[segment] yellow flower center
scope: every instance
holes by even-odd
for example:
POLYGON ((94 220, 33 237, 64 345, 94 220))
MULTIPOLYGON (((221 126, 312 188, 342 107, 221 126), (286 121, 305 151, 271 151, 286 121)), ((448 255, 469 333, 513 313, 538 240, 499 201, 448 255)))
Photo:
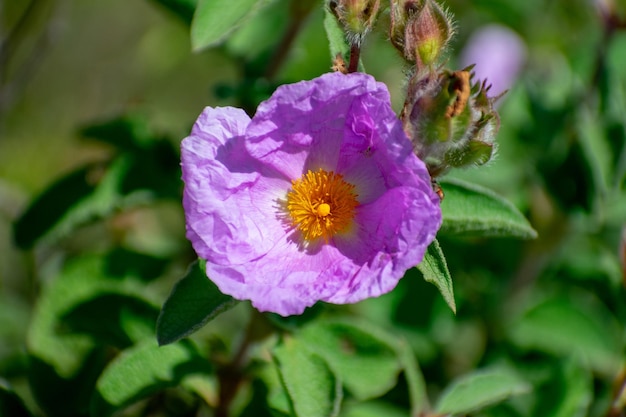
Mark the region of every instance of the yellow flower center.
POLYGON ((333 236, 348 229, 355 215, 355 209, 358 205, 353 185, 344 181, 342 175, 320 169, 316 172, 309 171, 299 179, 292 181, 292 189, 287 196, 287 208, 294 224, 302 233, 305 239, 310 241, 322 236, 326 242, 333 236))

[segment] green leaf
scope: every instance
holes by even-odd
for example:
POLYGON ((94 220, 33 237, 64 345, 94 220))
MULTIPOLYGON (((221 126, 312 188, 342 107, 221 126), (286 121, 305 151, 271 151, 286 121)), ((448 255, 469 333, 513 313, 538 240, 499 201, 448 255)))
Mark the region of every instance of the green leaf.
POLYGON ((88 396, 107 359, 107 350, 111 345, 99 343, 110 335, 115 335, 115 340, 107 339, 107 343, 123 340, 122 345, 141 338, 153 339, 153 325, 157 306, 145 297, 145 287, 141 281, 130 276, 122 278, 107 275, 107 256, 91 255, 74 259, 65 265, 59 274, 44 282, 28 331, 27 344, 30 361, 31 387, 39 405, 51 415, 67 414, 84 415, 82 411, 87 407, 88 396), (119 315, 113 311, 110 317, 87 307, 88 311, 105 322, 83 322, 79 332, 72 332, 71 324, 79 324, 63 321, 93 302, 105 294, 123 296, 115 300, 133 300, 133 307, 126 305, 116 306, 119 315), (98 335, 100 325, 106 330, 98 335), (58 398, 67 398, 61 403, 58 398), (137 305, 142 308, 136 310, 137 305))
POLYGON ((581 417, 589 415, 589 408, 594 396, 593 375, 591 371, 582 368, 574 358, 570 357, 564 361, 560 361, 554 371, 545 382, 537 387, 537 400, 531 415, 534 417, 581 417))
POLYGON ((199 261, 195 261, 189 268, 186 274, 175 286, 162 308, 157 321, 157 338, 160 346, 172 343, 193 333, 220 314, 234 306, 238 302, 230 296, 221 293, 217 287, 206 275, 199 261))
POLYGON ((154 0, 155 2, 160 4, 182 19, 187 25, 190 25, 193 17, 196 6, 197 6, 198 0, 154 0))
POLYGON ((95 297, 72 308, 61 316, 60 320, 64 327, 64 331, 74 334, 85 334, 89 335, 100 344, 115 346, 119 348, 125 348, 140 340, 150 337, 154 331, 154 324, 158 315, 158 309, 152 304, 133 296, 111 292, 102 292, 95 297), (94 323, 99 323, 95 327, 94 323))
POLYGON ((198 51, 208 47, 216 45, 226 39, 226 37, 269 0, 199 0, 191 25, 191 41, 193 50, 198 51))
POLYGON ((58 180, 37 197, 33 201, 14 225, 14 236, 17 246, 26 249, 31 248, 39 239, 55 240, 66 236, 80 226, 110 215, 118 210, 151 202, 159 198, 179 199, 180 188, 179 157, 171 145, 164 141, 158 141, 143 149, 137 148, 135 152, 124 152, 108 164, 94 163, 77 170, 58 180))
POLYGON ((18 247, 25 249, 32 247, 36 241, 52 228, 70 210, 94 191, 95 185, 88 181, 89 173, 96 167, 88 166, 71 173, 55 182, 34 200, 23 214, 16 221, 14 225, 14 240, 18 247))
POLYGON ((617 321, 603 305, 583 296, 570 299, 562 297, 547 300, 531 308, 509 325, 510 336, 515 344, 528 349, 539 350, 559 356, 566 355, 573 355, 583 364, 609 375, 619 368, 622 349, 620 340, 623 334, 617 321))
POLYGON ((295 339, 287 339, 273 350, 273 355, 281 380, 290 400, 295 417, 330 417, 337 416, 340 408, 342 397, 342 391, 341 384, 325 360, 320 356, 308 350, 306 344, 302 343, 295 339))
POLYGON ((147 341, 125 351, 109 364, 98 380, 90 405, 91 415, 95 417, 107 417, 120 409, 167 387, 180 385, 185 378, 200 375, 212 375, 213 371, 208 361, 204 358, 188 343, 180 343, 159 348, 153 341, 147 341))
MULTIPOLYGON (((345 405, 345 410, 342 410, 341 417, 407 417, 408 414, 406 409, 402 409, 385 402, 377 401, 372 401, 368 402, 362 402, 345 405)), ((415 414, 411 413, 410 416, 420 416, 423 414, 415 414)))
POLYGON ((250 62, 260 57, 267 56, 276 46, 290 23, 291 16, 289 7, 285 7, 285 2, 273 1, 268 6, 262 9, 229 37, 225 45, 228 52, 238 57, 241 57, 250 62), (272 27, 272 31, 267 29, 272 27))
POLYGON ((423 275, 425 280, 435 285, 452 311, 456 314, 456 306, 454 298, 453 285, 450 273, 443 253, 437 240, 434 240, 428 248, 421 263, 416 267, 423 275))
POLYGON ((397 340, 391 335, 377 328, 370 323, 362 323, 355 321, 339 320, 325 322, 317 321, 304 328, 298 335, 298 339, 326 360, 341 379, 345 387, 358 399, 362 400, 377 397, 387 392, 395 385, 401 368, 395 343, 397 340))
POLYGON ((440 398, 435 409, 438 413, 447 414, 465 414, 497 403, 505 400, 513 396, 525 393, 530 390, 530 386, 523 380, 512 372, 504 369, 497 369, 495 370, 482 370, 473 372, 458 379, 445 389, 440 398))
MULTIPOLYGON (((350 46, 346 39, 345 32, 341 25, 328 7, 324 7, 324 18, 323 22, 324 28, 329 44, 329 49, 331 57, 331 62, 333 62, 338 54, 346 61, 346 68, 349 64, 348 62, 350 55, 350 46)), ((366 72, 363 64, 363 60, 359 58, 358 71, 361 72, 366 72)))
POLYGON ((15 417, 31 417, 32 415, 24 405, 21 399, 12 391, 6 388, 0 384, 0 416, 15 417))
MULTIPOLYGON (((98 255, 87 255, 68 262, 58 275, 44 284, 29 328, 27 342, 29 353, 52 365, 61 377, 70 377, 77 372, 80 367, 83 356, 97 344, 91 333, 73 333, 68 331, 68 326, 62 319, 74 316, 73 312, 83 309, 91 311, 89 305, 105 295, 111 296, 118 295, 127 300, 131 299, 140 306, 139 311, 146 309, 149 311, 155 308, 153 302, 145 297, 145 288, 141 282, 130 277, 121 278, 107 275, 107 257, 98 255)), ((111 321, 116 319, 112 313, 111 321)))
POLYGON ((338 54, 345 59, 349 56, 350 48, 345 38, 345 33, 337 19, 329 9, 328 7, 323 8, 325 12, 324 19, 324 29, 325 29, 329 44, 331 59, 333 61, 338 54))
POLYGON ((513 237, 526 239, 531 238, 536 238, 537 234, 528 221, 513 204, 488 189, 458 180, 447 179, 441 181, 441 186, 446 196, 441 204, 443 223, 441 229, 442 233, 488 236, 513 237))
POLYGON ((101 122, 91 124, 80 129, 79 134, 86 139, 95 140, 113 146, 118 149, 135 152, 145 148, 152 143, 155 139, 150 130, 147 121, 141 117, 124 116, 101 122))
POLYGON ((426 414, 430 407, 428 399, 425 380, 420 368, 416 360, 415 355, 410 346, 405 340, 399 341, 397 349, 400 363, 406 379, 408 387, 409 397, 411 405, 411 415, 417 416, 426 414))

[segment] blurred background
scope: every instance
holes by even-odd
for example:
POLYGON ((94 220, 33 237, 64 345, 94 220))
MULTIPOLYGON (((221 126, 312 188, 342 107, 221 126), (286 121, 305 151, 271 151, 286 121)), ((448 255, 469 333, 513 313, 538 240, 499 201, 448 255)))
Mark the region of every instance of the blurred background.
MULTIPOLYGON (((624 409, 607 414, 624 382, 625 327, 626 177, 626 6, 622 0, 528 0, 520 3, 503 0, 447 0, 446 5, 458 22, 447 66, 456 69, 476 62, 477 78, 489 77, 494 95, 509 90, 498 102, 501 121, 496 159, 485 167, 454 172, 449 176, 486 186, 513 202, 526 215, 540 236, 534 240, 439 236, 454 281, 458 312, 452 316, 434 287, 410 274, 393 294, 345 309, 403 333, 410 340, 434 396, 453 378, 488 363, 504 362, 519 369, 540 393, 521 405, 513 403, 479 415, 624 416, 624 409)), ((161 262, 144 285, 152 304, 151 320, 194 255, 185 238, 177 155, 179 144, 204 106, 233 105, 251 111, 280 84, 313 78, 330 70, 331 61, 323 23, 322 2, 313 2, 296 16, 298 0, 269 0, 220 46, 192 52, 189 30, 196 1, 111 0, 104 2, 76 0, 5 0, 0 5, 0 381, 13 385, 31 409, 57 415, 38 391, 32 357, 45 358, 37 334, 45 289, 79 255, 117 251, 147 257, 127 263, 142 271, 155 260, 161 262), (108 195, 104 188, 117 162, 129 155, 133 184, 126 181, 108 195), (81 171, 79 186, 71 179, 46 196, 56 182, 81 171)), ((389 86, 395 110, 402 108, 406 69, 401 58, 387 40, 388 13, 383 11, 373 33, 366 40, 362 57, 365 70, 389 86)), ((239 306, 204 334, 222 340, 226 350, 235 327, 242 323, 246 314, 239 306)))

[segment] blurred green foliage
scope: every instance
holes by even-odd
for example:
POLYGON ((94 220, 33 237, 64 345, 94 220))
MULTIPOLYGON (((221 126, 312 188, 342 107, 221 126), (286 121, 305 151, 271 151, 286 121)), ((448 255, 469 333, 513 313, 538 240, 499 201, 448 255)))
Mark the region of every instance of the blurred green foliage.
MULTIPOLYGON (((447 225, 437 236, 454 284, 455 316, 435 287, 422 279, 423 268, 410 270, 393 293, 350 306, 317 305, 299 317, 282 318, 253 311, 248 303, 240 303, 185 340, 158 348, 156 324, 159 310, 195 256, 184 236, 178 146, 204 105, 235 105, 250 112, 280 84, 310 78, 330 70, 331 58, 321 2, 293 0, 258 1, 245 10, 234 10, 239 1, 222 2, 238 27, 220 44, 196 53, 190 51, 212 45, 206 32, 193 34, 213 0, 177 0, 85 2, 78 0, 42 2, 33 0, 0 5, 0 407, 0 416, 187 416, 225 415, 227 404, 232 416, 418 416, 420 412, 478 416, 587 416, 618 417, 626 414, 626 282, 624 230, 626 223, 626 41, 623 6, 618 0, 613 21, 600 13, 591 1, 450 0, 445 3, 457 18, 457 31, 449 61, 453 67, 473 31, 496 22, 517 31, 527 46, 527 61, 514 87, 500 100, 499 156, 487 167, 453 172, 441 184, 451 197, 443 202, 447 225), (497 234, 476 221, 484 207, 471 205, 472 191, 486 187, 494 191, 492 204, 515 207, 497 234), (534 230, 528 227, 520 213, 529 218, 534 230), (469 204, 462 211, 454 200, 469 204)), ((388 14, 383 12, 362 53, 363 67, 390 88, 395 109, 402 107, 404 80, 402 61, 387 41, 388 14)), ((197 321, 173 330, 167 343, 187 334, 184 330, 206 322, 191 303, 197 321)), ((193 282, 191 292, 213 291, 193 282)), ((231 301, 216 295, 214 305, 231 301)), ((176 306, 175 290, 168 302, 176 306)))

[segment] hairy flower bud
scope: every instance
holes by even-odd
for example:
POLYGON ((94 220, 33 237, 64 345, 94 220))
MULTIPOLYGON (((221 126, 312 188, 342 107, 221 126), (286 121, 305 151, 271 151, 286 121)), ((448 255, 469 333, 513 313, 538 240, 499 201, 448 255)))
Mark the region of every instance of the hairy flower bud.
POLYGON ((454 32, 452 20, 448 13, 444 11, 440 5, 433 0, 392 0, 390 16, 391 14, 390 38, 395 47, 401 52, 408 61, 417 63, 418 68, 433 66, 441 56, 454 32))
POLYGON ((405 35, 407 22, 418 10, 421 4, 422 0, 391 0, 390 15, 390 40, 397 50, 404 55, 405 47, 405 35))
POLYGON ((380 0, 331 0, 329 4, 330 9, 341 23, 350 37, 355 37, 359 38, 366 34, 372 27, 377 17, 380 6, 380 0))
POLYGON ((452 72, 445 70, 439 72, 425 71, 416 73, 410 81, 406 100, 401 116, 405 132, 412 140, 416 154, 426 162, 431 176, 435 177, 444 173, 451 168, 485 164, 490 160, 494 152, 494 139, 499 126, 499 119, 497 113, 493 108, 493 104, 496 99, 487 95, 489 88, 485 82, 472 85, 471 66, 462 70, 452 72))

